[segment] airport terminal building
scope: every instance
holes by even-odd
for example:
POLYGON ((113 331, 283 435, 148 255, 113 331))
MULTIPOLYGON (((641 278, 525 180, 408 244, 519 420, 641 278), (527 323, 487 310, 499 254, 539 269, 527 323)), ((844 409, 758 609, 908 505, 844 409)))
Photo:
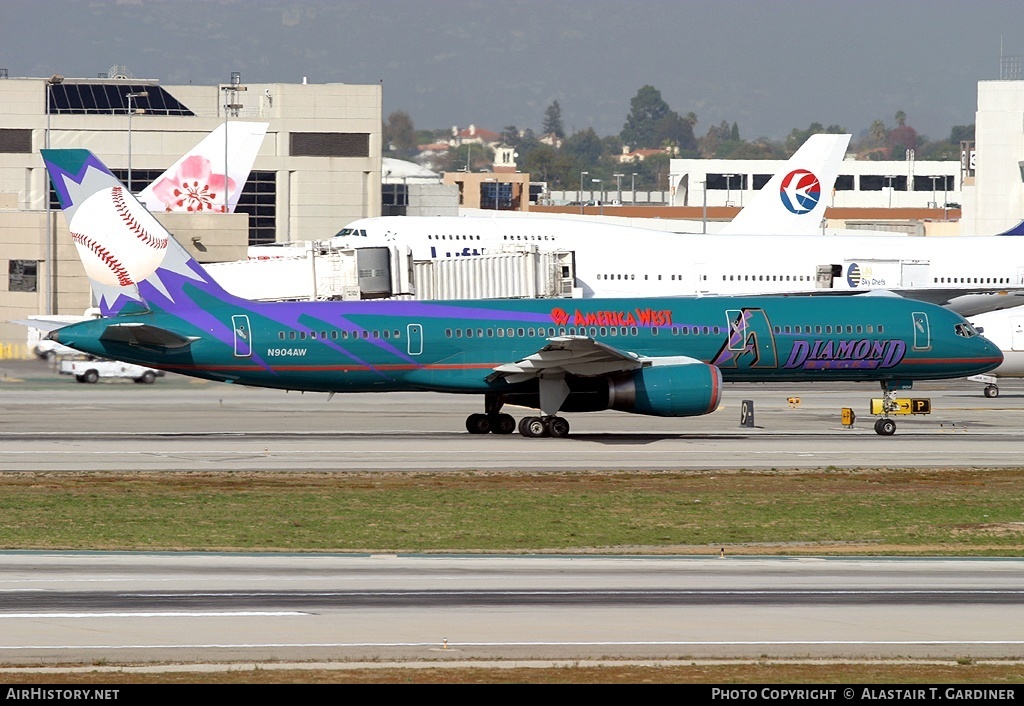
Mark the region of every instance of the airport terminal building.
MULTIPOLYGON (((0 278, 0 322, 35 314, 80 314, 91 305, 89 287, 43 167, 41 148, 89 148, 125 183, 131 166, 132 191, 140 191, 226 119, 269 122, 269 129, 234 214, 161 214, 157 215, 200 262, 245 259, 247 245, 328 238, 352 220, 381 214, 381 140, 382 88, 378 85, 318 84, 243 84, 236 74, 230 84, 165 86, 156 81, 120 76, 97 78, 0 78, 0 207, 0 243, 8 276, 0 278)), ((25 343, 24 328, 0 323, 0 344, 25 343)))

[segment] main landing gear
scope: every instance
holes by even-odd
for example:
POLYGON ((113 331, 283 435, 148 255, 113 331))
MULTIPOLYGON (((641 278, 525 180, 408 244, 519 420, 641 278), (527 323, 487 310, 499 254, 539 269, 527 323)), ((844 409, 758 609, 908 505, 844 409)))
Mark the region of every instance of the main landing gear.
POLYGON ((997 385, 993 384, 988 384, 984 389, 984 394, 986 398, 994 398, 998 397, 999 393, 999 389, 997 385))
MULTIPOLYGON (((466 420, 467 431, 472 434, 484 434, 491 433, 507 435, 513 433, 517 428, 516 421, 511 415, 499 412, 505 400, 503 395, 485 394, 485 413, 470 414, 466 420)), ((518 431, 523 437, 534 438, 545 437, 564 438, 568 436, 570 427, 566 419, 553 415, 546 415, 542 417, 531 416, 523 418, 518 424, 518 431)))
POLYGON ((472 414, 467 417, 466 424, 467 431, 472 434, 484 434, 491 433, 507 435, 513 433, 516 429, 516 420, 510 415, 499 412, 504 403, 504 396, 493 394, 485 394, 485 414, 472 414))
POLYGON ((569 430, 569 422, 563 418, 556 416, 537 417, 532 416, 523 418, 519 423, 518 427, 520 434, 526 437, 534 438, 548 436, 556 438, 564 438, 568 436, 569 430))
POLYGON ((466 422, 466 427, 470 434, 484 434, 488 433, 505 434, 512 434, 516 429, 516 421, 511 415, 505 414, 477 414, 468 415, 466 422))

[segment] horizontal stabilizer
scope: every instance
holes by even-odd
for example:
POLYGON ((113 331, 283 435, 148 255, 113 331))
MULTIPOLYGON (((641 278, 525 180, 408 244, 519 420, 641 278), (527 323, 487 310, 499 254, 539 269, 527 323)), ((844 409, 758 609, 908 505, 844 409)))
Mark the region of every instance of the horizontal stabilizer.
POLYGON ((6 322, 15 325, 19 325, 47 332, 56 330, 65 326, 73 322, 48 320, 30 319, 19 319, 6 322))
POLYGON ((144 323, 123 323, 108 326, 100 337, 100 341, 116 342, 147 348, 178 349, 187 347, 198 338, 194 336, 188 337, 144 323))

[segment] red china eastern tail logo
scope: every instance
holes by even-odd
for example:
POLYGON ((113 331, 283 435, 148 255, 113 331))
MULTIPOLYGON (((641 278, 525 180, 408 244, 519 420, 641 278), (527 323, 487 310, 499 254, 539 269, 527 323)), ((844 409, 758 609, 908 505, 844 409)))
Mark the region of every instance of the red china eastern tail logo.
POLYGON ((818 178, 812 173, 806 170, 798 169, 787 174, 782 181, 780 188, 780 197, 783 204, 789 211, 795 214, 803 214, 812 211, 819 202, 821 195, 821 188, 818 178))

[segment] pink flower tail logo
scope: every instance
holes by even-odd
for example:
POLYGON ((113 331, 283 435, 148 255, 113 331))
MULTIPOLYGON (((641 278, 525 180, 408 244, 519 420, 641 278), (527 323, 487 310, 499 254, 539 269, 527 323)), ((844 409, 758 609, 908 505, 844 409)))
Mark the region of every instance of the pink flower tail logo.
POLYGON ((153 186, 153 193, 164 205, 166 211, 209 212, 226 212, 225 191, 234 192, 235 182, 225 175, 212 173, 209 159, 200 155, 195 155, 186 158, 172 177, 162 179, 153 186))

